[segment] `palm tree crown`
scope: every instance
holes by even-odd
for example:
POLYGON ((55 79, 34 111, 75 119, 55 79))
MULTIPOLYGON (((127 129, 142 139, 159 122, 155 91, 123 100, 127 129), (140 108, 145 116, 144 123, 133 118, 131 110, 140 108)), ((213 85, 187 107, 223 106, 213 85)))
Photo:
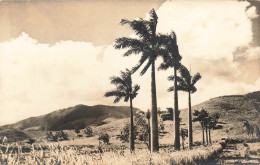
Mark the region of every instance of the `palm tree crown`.
MULTIPOLYGON (((189 71, 188 70, 185 66, 181 65, 179 69, 181 76, 177 76, 177 82, 178 82, 177 86, 178 90, 186 92, 196 93, 197 89, 195 86, 196 82, 201 79, 201 77, 200 73, 197 73, 193 76, 191 76, 189 71)), ((175 77, 173 75, 168 77, 169 80, 174 81, 175 77)), ((174 91, 174 87, 171 87, 167 90, 170 91, 174 91)))
POLYGON ((139 93, 137 93, 140 88, 140 86, 138 85, 134 85, 132 88, 132 83, 131 74, 130 70, 126 69, 126 72, 121 71, 121 73, 120 77, 115 76, 111 77, 111 84, 117 85, 116 86, 116 88, 114 90, 110 91, 105 94, 105 97, 109 97, 114 96, 116 97, 114 101, 114 103, 120 102, 119 101, 123 98, 124 98, 124 102, 128 102, 129 98, 134 99, 137 95, 139 93))
POLYGON ((128 56, 132 54, 141 54, 141 57, 138 63, 133 69, 132 71, 135 72, 147 61, 146 65, 143 68, 140 73, 141 75, 145 74, 147 70, 162 52, 161 46, 159 41, 161 41, 160 36, 156 34, 156 29, 158 17, 157 16, 154 9, 152 9, 150 13, 150 17, 149 20, 144 20, 141 18, 131 21, 123 19, 120 21, 121 25, 129 25, 134 31, 138 38, 123 37, 116 39, 114 47, 117 49, 122 49, 127 48, 128 50, 122 55, 124 56, 128 56))
POLYGON ((177 37, 174 31, 170 31, 172 32, 168 35, 166 35, 160 34, 160 42, 162 46, 163 44, 163 50, 160 50, 160 52, 163 58, 163 63, 159 66, 159 70, 166 70, 170 68, 175 68, 177 71, 180 66, 181 66, 180 62, 182 58, 180 54, 179 55, 179 51, 177 43, 177 37))

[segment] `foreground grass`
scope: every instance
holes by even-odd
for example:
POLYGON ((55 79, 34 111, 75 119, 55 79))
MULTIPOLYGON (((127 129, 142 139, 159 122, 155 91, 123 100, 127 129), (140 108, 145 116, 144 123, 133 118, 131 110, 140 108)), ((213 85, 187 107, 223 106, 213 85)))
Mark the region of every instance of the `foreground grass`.
POLYGON ((102 164, 106 165, 125 164, 139 164, 143 165, 152 164, 196 164, 199 162, 205 162, 214 157, 222 148, 220 144, 214 144, 207 147, 202 147, 196 148, 192 150, 179 151, 175 151, 168 149, 161 149, 159 153, 151 153, 147 150, 136 150, 132 155, 129 151, 123 150, 116 150, 102 153, 91 153, 80 150, 73 147, 71 148, 60 146, 55 146, 53 145, 49 146, 44 150, 38 145, 37 149, 33 149, 37 147, 32 145, 32 150, 28 153, 21 153, 21 147, 17 145, 17 151, 8 153, 0 151, 0 164, 16 165, 17 164, 37 164, 42 165, 49 164, 53 165, 60 164, 69 164, 78 165, 87 164, 91 165, 102 164))

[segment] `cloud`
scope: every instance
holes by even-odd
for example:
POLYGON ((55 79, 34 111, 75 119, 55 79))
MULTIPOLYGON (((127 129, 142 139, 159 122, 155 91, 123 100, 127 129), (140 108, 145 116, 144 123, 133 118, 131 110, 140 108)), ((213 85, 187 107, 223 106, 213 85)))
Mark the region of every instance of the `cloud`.
POLYGON ((252 47, 248 45, 249 46, 243 46, 239 47, 233 52, 234 56, 235 59, 239 61, 240 60, 245 60, 247 61, 260 59, 260 47, 252 47))
MULTIPOLYGON (((139 57, 137 54, 129 57, 122 57, 124 50, 114 50, 113 43, 101 46, 95 46, 90 42, 60 41, 52 45, 40 43, 29 34, 23 33, 20 36, 9 41, 0 43, 0 120, 6 122, 13 122, 28 117, 47 113, 59 109, 78 104, 85 104, 89 105, 102 104, 107 104, 112 105, 113 98, 104 98, 103 96, 106 91, 115 88, 109 83, 109 78, 114 75, 118 75, 120 71, 126 68, 130 68, 137 64, 139 57)), ((251 91, 259 90, 259 76, 253 71, 260 67, 255 57, 259 50, 254 48, 249 47, 245 49, 240 57, 247 58, 254 64, 252 68, 241 70, 241 63, 233 59, 236 48, 244 45, 248 45, 252 40, 252 23, 246 10, 248 2, 225 1, 203 2, 183 1, 167 1, 158 9, 157 13, 159 17, 158 28, 158 32, 167 33, 173 30, 176 32, 181 55, 183 56, 182 63, 189 68, 190 64, 192 73, 201 72, 202 78, 197 84, 198 91, 192 95, 192 105, 196 104, 213 97, 221 95, 246 93, 251 91), (251 76, 242 76, 252 74, 254 78, 250 78, 250 83, 244 80, 251 76), (220 9, 224 11, 220 13, 220 9)), ((174 83, 167 81, 167 77, 173 73, 172 69, 165 71, 156 71, 157 96, 158 106, 164 108, 173 106, 173 93, 168 93, 166 89, 174 83)), ((150 95, 150 78, 151 73, 149 69, 144 76, 140 76, 138 71, 133 77, 134 82, 141 85, 141 89, 138 96, 134 101, 134 106, 146 110, 150 107, 151 102, 150 95)), ((180 92, 179 99, 179 103, 181 108, 187 107, 188 101, 187 94, 180 92)), ((121 102, 117 105, 128 105, 128 103, 121 102)), ((159 59, 156 63, 157 67, 162 60, 159 59)))
POLYGON ((256 7, 254 6, 251 7, 246 10, 246 15, 247 13, 248 18, 253 19, 260 17, 259 16, 256 11, 256 7))

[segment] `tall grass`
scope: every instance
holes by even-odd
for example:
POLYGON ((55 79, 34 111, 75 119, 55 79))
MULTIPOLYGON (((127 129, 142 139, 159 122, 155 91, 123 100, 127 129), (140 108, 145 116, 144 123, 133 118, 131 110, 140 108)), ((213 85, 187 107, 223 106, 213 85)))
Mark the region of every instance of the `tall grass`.
POLYGON ((71 165, 80 165, 84 164, 93 165, 102 164, 106 165, 127 164, 135 165, 160 164, 196 164, 199 162, 203 162, 207 161, 217 154, 222 148, 220 144, 214 144, 207 147, 201 147, 190 150, 180 151, 176 152, 172 150, 168 149, 162 149, 157 153, 151 153, 147 150, 137 150, 132 154, 127 150, 117 150, 101 153, 94 153, 84 152, 74 147, 66 147, 60 146, 48 145, 46 149, 39 145, 32 145, 32 150, 28 153, 22 153, 21 146, 16 145, 18 149, 14 152, 9 150, 8 149, 4 152, 0 150, 0 164, 5 165, 28 164, 36 164, 43 165, 47 164, 54 165, 58 164, 71 165))

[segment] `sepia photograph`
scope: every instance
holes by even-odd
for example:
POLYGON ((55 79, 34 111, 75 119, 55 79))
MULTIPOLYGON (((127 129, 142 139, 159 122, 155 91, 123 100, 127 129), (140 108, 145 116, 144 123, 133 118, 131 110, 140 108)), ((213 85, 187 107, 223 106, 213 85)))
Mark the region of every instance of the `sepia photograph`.
POLYGON ((260 0, 110 0, 0 0, 0 165, 220 165, 233 164, 260 165, 260 0))

